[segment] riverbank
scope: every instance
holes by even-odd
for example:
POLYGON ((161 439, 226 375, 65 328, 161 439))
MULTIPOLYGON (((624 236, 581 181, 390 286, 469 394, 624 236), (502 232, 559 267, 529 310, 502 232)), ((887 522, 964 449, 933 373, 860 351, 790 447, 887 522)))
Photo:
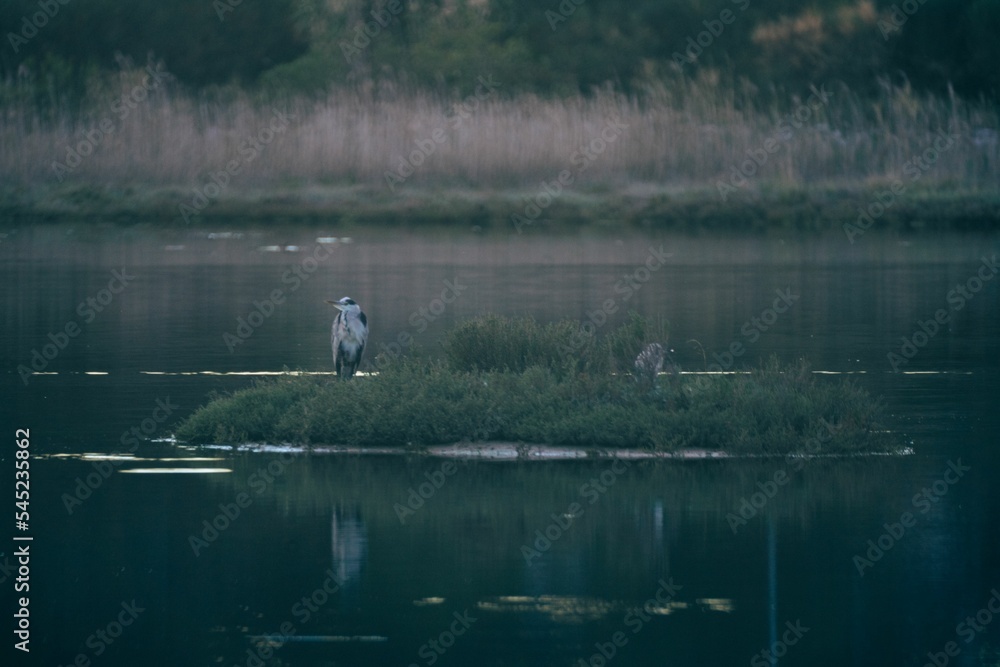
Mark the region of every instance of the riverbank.
POLYGON ((524 234, 592 231, 755 232, 832 232, 852 238, 869 230, 903 233, 1000 230, 1000 191, 916 187, 899 181, 848 188, 828 186, 762 189, 748 185, 722 197, 717 189, 669 187, 640 183, 619 187, 561 188, 555 181, 543 181, 536 188, 500 189, 402 187, 394 193, 380 187, 317 185, 263 189, 224 189, 215 199, 196 200, 192 190, 165 187, 76 185, 7 186, 0 189, 0 217, 12 225, 58 223, 146 225, 181 228, 192 226, 237 227, 300 225, 335 226, 344 230, 400 228, 524 234))

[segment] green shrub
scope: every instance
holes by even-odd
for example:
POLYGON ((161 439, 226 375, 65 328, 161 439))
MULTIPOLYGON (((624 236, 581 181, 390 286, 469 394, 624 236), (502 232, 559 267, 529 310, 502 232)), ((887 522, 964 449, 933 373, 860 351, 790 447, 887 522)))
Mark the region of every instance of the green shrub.
POLYGON ((522 372, 534 366, 544 367, 559 374, 577 372, 602 373, 632 373, 633 361, 646 344, 656 342, 667 343, 669 325, 664 321, 651 324, 633 311, 627 321, 600 338, 590 328, 568 319, 544 325, 529 318, 508 318, 495 315, 488 315, 465 321, 447 335, 444 346, 449 366, 455 371, 474 372, 504 371, 522 372))
POLYGON ((566 320, 542 326, 530 318, 508 318, 495 315, 487 315, 465 321, 447 335, 444 344, 446 358, 451 369, 460 372, 486 372, 499 371, 522 372, 536 365, 558 372, 575 365, 578 359, 588 357, 592 341, 586 336, 581 336, 578 324, 566 320))

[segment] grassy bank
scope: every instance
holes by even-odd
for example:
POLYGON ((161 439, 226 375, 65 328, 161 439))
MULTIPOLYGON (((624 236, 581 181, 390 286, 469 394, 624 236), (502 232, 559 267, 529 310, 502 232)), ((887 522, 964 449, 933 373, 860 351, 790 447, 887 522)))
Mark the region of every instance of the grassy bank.
POLYGON ((294 376, 282 377, 218 399, 201 408, 178 428, 177 438, 191 442, 260 442, 415 447, 467 441, 509 441, 573 446, 673 450, 690 447, 754 454, 885 451, 894 447, 881 428, 881 405, 853 383, 815 380, 804 363, 785 367, 774 361, 748 374, 715 376, 663 374, 652 385, 631 375, 631 361, 646 342, 667 339, 663 325, 653 326, 636 317, 598 340, 570 321, 542 327, 531 321, 484 317, 459 325, 445 340, 446 359, 377 360, 378 374, 345 382, 294 376))
MULTIPOLYGON (((715 190, 703 188, 673 188, 657 184, 635 184, 618 189, 591 187, 566 192, 536 217, 520 224, 514 215, 524 216, 524 209, 538 194, 538 189, 409 188, 399 196, 368 186, 309 186, 227 191, 191 220, 190 227, 217 226, 241 228, 267 225, 318 225, 346 229, 373 228, 443 229, 529 234, 587 231, 768 232, 842 232, 843 225, 857 223, 861 209, 876 205, 892 183, 877 183, 855 188, 816 187, 751 191, 721 200, 715 190)), ((190 194, 178 188, 122 187, 76 184, 56 186, 0 187, 0 217, 10 224, 59 223, 153 224, 180 228, 189 227, 178 211, 179 204, 189 201, 190 194)), ((984 231, 1000 229, 1000 191, 979 191, 909 186, 872 224, 871 232, 984 231)))
POLYGON ((874 98, 833 82, 793 91, 761 90, 749 84, 680 78, 626 96, 609 90, 560 98, 506 94, 503 81, 493 80, 476 95, 464 98, 392 88, 368 93, 341 89, 319 98, 256 99, 240 93, 210 96, 182 92, 167 78, 153 82, 143 71, 125 70, 115 77, 96 80, 78 107, 40 106, 6 88, 0 119, 0 216, 15 223, 55 220, 206 224, 301 223, 440 226, 510 230, 520 215, 520 231, 589 227, 691 230, 826 229, 857 220, 859 207, 883 208, 876 225, 890 230, 961 229, 1000 225, 1000 114, 990 104, 918 94, 907 87, 884 86, 874 98))

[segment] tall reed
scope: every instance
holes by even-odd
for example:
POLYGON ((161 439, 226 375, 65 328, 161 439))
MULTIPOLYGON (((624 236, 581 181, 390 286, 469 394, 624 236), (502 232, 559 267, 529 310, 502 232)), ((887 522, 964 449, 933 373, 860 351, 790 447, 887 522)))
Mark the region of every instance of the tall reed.
POLYGON ((629 97, 606 89, 590 95, 556 99, 491 93, 464 101, 426 92, 334 90, 319 98, 262 102, 240 92, 226 98, 188 95, 168 85, 156 87, 124 114, 119 100, 143 79, 140 71, 116 77, 117 85, 94 87, 82 109, 57 108, 43 113, 33 102, 19 101, 12 83, 0 88, 0 175, 3 183, 21 185, 68 182, 108 186, 131 185, 198 187, 233 160, 242 161, 230 184, 239 190, 305 184, 360 184, 386 186, 386 171, 402 175, 406 186, 532 187, 569 169, 576 185, 620 187, 632 183, 713 187, 734 177, 733 168, 756 172, 748 181, 751 186, 861 185, 911 177, 903 170, 932 146, 940 131, 956 137, 950 148, 930 154, 935 162, 919 173, 921 182, 972 188, 996 188, 1000 163, 998 110, 983 103, 918 95, 907 87, 886 85, 877 99, 863 98, 841 85, 824 85, 832 96, 796 125, 790 121, 809 99, 809 89, 790 94, 757 90, 747 85, 680 80, 629 97), (291 114, 287 129, 261 148, 252 161, 241 158, 240 147, 267 127, 276 109, 291 114), (744 162, 768 145, 772 149, 760 167, 744 162), (69 164, 75 149, 80 153, 79 165, 57 173, 54 163, 69 164), (612 121, 620 123, 618 135, 606 130, 612 121))

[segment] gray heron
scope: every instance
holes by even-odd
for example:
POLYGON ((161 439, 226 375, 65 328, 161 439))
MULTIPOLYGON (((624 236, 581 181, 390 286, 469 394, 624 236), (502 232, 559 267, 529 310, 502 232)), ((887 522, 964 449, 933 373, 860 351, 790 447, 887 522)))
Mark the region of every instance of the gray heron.
POLYGON ((646 345, 636 358, 634 362, 635 373, 637 380, 653 384, 659 374, 663 371, 665 366, 670 373, 677 374, 679 370, 666 348, 659 343, 651 343, 646 345))
POLYGON ((351 378, 356 372, 361 361, 368 337, 367 317, 356 302, 349 297, 345 296, 338 301, 326 300, 339 311, 334 319, 331 331, 331 346, 336 372, 340 378, 351 378))

